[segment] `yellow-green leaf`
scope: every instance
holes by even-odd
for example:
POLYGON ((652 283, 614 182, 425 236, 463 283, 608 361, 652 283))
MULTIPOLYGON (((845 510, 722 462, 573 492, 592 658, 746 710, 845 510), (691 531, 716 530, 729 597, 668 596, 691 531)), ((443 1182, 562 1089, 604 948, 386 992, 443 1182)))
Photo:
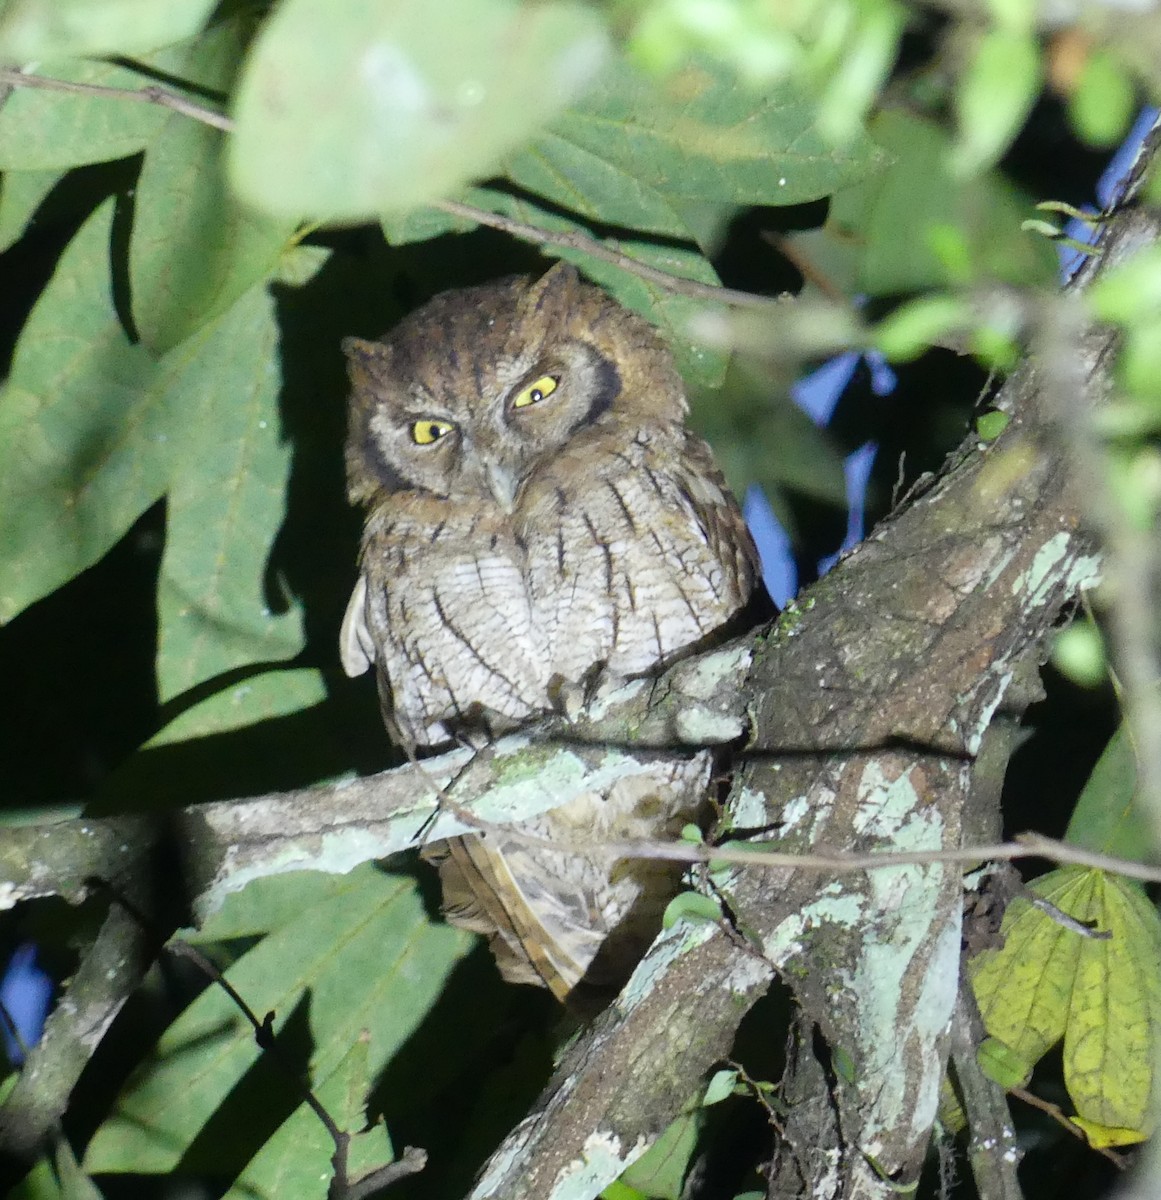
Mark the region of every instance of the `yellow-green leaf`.
POLYGON ((1064 913, 1108 937, 1087 937, 1061 924, 1022 898, 1013 902, 1003 920, 1004 947, 984 952, 970 963, 970 974, 987 1031, 1032 1064, 1063 1037, 1065 1082, 1079 1118, 1106 1127, 1148 1133, 1153 1126, 1156 1066, 1161 1048, 1161 918, 1138 886, 1103 872, 1067 866, 1044 875, 1030 887, 1064 913))

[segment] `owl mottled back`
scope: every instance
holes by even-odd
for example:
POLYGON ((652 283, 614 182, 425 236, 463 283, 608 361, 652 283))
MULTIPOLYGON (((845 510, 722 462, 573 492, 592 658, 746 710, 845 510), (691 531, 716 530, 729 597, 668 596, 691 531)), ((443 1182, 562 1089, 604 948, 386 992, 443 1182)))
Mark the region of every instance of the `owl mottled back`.
MULTIPOLYGON (((760 585, 754 545, 706 445, 684 428, 687 401, 670 352, 651 326, 560 263, 539 279, 516 278, 438 295, 380 342, 345 341, 353 385, 347 454, 349 497, 367 508, 360 574, 342 627, 342 662, 351 675, 375 665, 385 721, 396 740, 410 749, 438 748, 461 736, 493 736, 560 708, 602 679, 647 674, 717 637, 748 605, 760 585)), ((445 905, 452 920, 489 932, 507 977, 545 983, 562 996, 608 955, 608 942, 648 942, 659 905, 641 902, 656 885, 657 867, 611 871, 600 855, 567 857, 581 823, 567 808, 546 815, 532 833, 562 841, 561 853, 487 846, 478 838, 456 839, 435 852, 443 863, 445 905), (573 879, 561 876, 564 861, 574 861, 573 879)), ((610 839, 645 825, 659 835, 690 815, 665 802, 665 783, 649 796, 605 797, 596 820, 610 839)), ((622 960, 608 969, 610 979, 624 972, 622 960)))

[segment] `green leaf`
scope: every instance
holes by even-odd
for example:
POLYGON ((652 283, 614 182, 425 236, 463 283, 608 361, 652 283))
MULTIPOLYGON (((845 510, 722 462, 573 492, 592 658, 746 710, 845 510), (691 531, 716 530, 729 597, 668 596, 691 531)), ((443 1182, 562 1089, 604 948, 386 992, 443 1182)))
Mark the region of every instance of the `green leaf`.
POLYGON ((349 877, 304 870, 267 876, 261 882, 228 894, 221 906, 199 929, 182 931, 184 941, 200 946, 251 939, 291 925, 301 917, 305 907, 339 900, 350 893, 349 877))
POLYGON ((1085 687, 1096 687, 1108 678, 1108 661, 1101 633, 1093 622, 1088 620, 1075 620, 1057 634, 1052 644, 1051 655, 1053 665, 1072 682, 1085 687))
POLYGON ((1147 245, 1122 262, 1106 270, 1086 292, 1086 299, 1097 319, 1130 327, 1139 323, 1151 323, 1161 311, 1161 246, 1147 245))
POLYGON ((622 1173, 621 1182, 637 1190, 641 1195, 658 1200, 681 1200, 683 1182, 696 1146, 703 1118, 700 1112, 681 1114, 664 1130, 653 1145, 635 1162, 622 1173))
POLYGON ((1024 1062, 1032 1064, 1063 1037, 1065 1081, 1079 1118, 1121 1133, 1122 1141, 1139 1140, 1153 1128, 1158 1054, 1161 1049, 1161 919, 1138 886, 1110 874, 1079 867, 1064 867, 1033 881, 1031 889, 1073 918, 1111 936, 1104 938, 1087 938, 1059 924, 1024 900, 1013 901, 1003 921, 1004 947, 984 952, 969 963, 969 972, 988 1034, 1003 1041, 1024 1062))
POLYGON ((1042 73, 1039 44, 1035 31, 993 26, 981 36, 971 60, 959 83, 955 98, 959 127, 959 141, 952 155, 952 168, 959 177, 972 175, 995 162, 1007 148, 1023 124, 1040 90, 1042 73))
MULTIPOLYGON (((273 221, 243 209, 226 189, 222 161, 222 133, 178 113, 169 113, 151 140, 135 191, 135 212, 129 259, 135 323, 143 341, 158 353, 171 349, 211 318, 225 311, 247 288, 266 277, 293 233, 293 223, 273 221)), ((249 22, 239 19, 216 26, 196 43, 189 56, 188 70, 205 88, 228 92, 248 42, 249 22)))
POLYGON ((494 173, 502 155, 525 140, 590 83, 605 55, 606 35, 596 10, 567 0, 524 7, 511 0, 407 0, 386 6, 374 0, 354 0, 337 7, 326 0, 286 0, 265 23, 236 96, 237 132, 230 145, 229 168, 233 184, 246 202, 275 216, 349 220, 418 205, 462 188, 471 179, 494 173))
MULTIPOLYGON (((326 699, 327 689, 321 672, 315 669, 301 668, 263 672, 223 688, 183 712, 151 738, 143 748, 152 748, 184 742, 230 730, 240 729, 300 712, 326 699)), ((205 653, 177 664, 165 660, 165 678, 169 679, 174 670, 181 667, 196 671, 199 665, 207 666, 205 653)), ((215 638, 212 630, 210 636, 219 650, 237 647, 242 640, 231 630, 225 638, 215 638)), ((299 622, 295 619, 293 629, 297 636, 299 622)))
POLYGON ((140 54, 195 35, 215 5, 215 0, 107 0, 8 0, 0 9, 0 57, 15 62, 54 58, 140 54))
POLYGON ((681 893, 670 901, 663 916, 662 927, 667 930, 683 918, 693 922, 718 922, 721 918, 721 909, 719 903, 712 897, 697 892, 687 891, 681 893))
POLYGON ((731 71, 698 63, 657 84, 620 62, 609 69, 585 99, 563 114, 528 150, 508 163, 509 178, 582 214, 587 203, 598 202, 601 220, 681 236, 686 222, 670 223, 676 197, 735 204, 791 205, 824 196, 864 175, 883 160, 879 150, 863 135, 840 149, 826 140, 816 127, 817 103, 800 85, 779 84, 758 90, 738 86, 731 71))
MULTIPOLYGON (((167 397, 181 417, 170 430, 174 468, 167 508, 167 534, 158 593, 159 624, 157 670, 160 695, 164 701, 217 674, 243 664, 292 658, 303 645, 299 607, 276 595, 266 577, 269 552, 285 514, 285 494, 292 450, 282 437, 278 400, 281 381, 276 352, 279 334, 272 297, 264 287, 254 287, 218 319, 167 356, 167 397), (286 611, 271 611, 279 600, 286 611)), ((318 262, 321 251, 302 251, 318 262)))
POLYGON ((1022 195, 998 173, 987 173, 968 180, 954 178, 948 166, 949 135, 940 127, 904 111, 889 109, 877 115, 871 125, 872 136, 894 160, 891 169, 873 174, 863 182, 842 190, 833 198, 826 228, 832 239, 854 249, 851 290, 880 295, 912 292, 932 287, 967 282, 962 278, 965 262, 977 278, 998 279, 1023 286, 1031 282, 1050 283, 1055 279, 1056 255, 1052 245, 1020 227, 1028 205, 1022 195), (957 236, 959 247, 951 256, 949 232, 957 236))
MULTIPOLYGON (((336 1146, 316 1114, 303 1102, 266 1143, 225 1195, 233 1200, 253 1200, 254 1196, 275 1198, 292 1194, 304 1179, 328 1179, 333 1173, 331 1162, 336 1146)), ((316 1096, 341 1131, 354 1135, 348 1147, 348 1168, 352 1179, 395 1160, 390 1138, 381 1121, 365 1132, 361 1132, 366 1123, 365 1107, 372 1083, 368 1065, 369 1033, 361 1031, 327 1080, 317 1088, 316 1096)))
POLYGON ((1092 896, 1082 916, 1113 936, 1107 940, 1086 940, 1078 964, 1064 1045, 1064 1078, 1079 1119, 1111 1130, 1123 1131, 1113 1144, 1130 1144, 1148 1137, 1156 1123, 1157 1067, 1161 1050, 1161 917, 1137 885, 1114 876, 1093 872, 1092 896))
MULTIPOLYGON (((329 881, 317 898, 303 875, 298 914, 241 956, 225 974, 257 1016, 274 1011, 276 1034, 292 1019, 309 1021, 309 1076, 317 1090, 344 1086, 351 1066, 347 1053, 368 1029, 366 1075, 374 1078, 401 1048, 437 998, 448 974, 470 943, 468 936, 429 918, 411 879, 389 876, 369 864, 344 877, 338 893, 329 881)), ((112 1114, 89 1143, 85 1164, 90 1172, 165 1173, 180 1163, 187 1171, 219 1167, 224 1156, 255 1151, 246 1111, 238 1112, 219 1131, 229 1129, 239 1145, 199 1144, 188 1153, 198 1134, 250 1074, 249 1102, 283 1107, 295 1084, 271 1060, 254 1073, 258 1052, 249 1027, 225 993, 215 985, 202 993, 166 1032, 126 1085, 112 1114), (267 1091, 254 1095, 261 1082, 267 1091)), ((260 1163, 264 1181, 257 1194, 271 1199, 286 1192, 266 1189, 276 1163, 260 1163)), ((216 927, 212 918, 204 933, 212 939, 216 927)), ((249 886, 260 891, 271 881, 259 880, 249 886)))
POLYGON ((1136 91, 1130 71, 1111 54, 1095 48, 1088 56, 1069 102, 1069 116, 1075 129, 1083 140, 1096 147, 1111 147, 1120 140, 1132 119, 1137 107, 1136 91))
POLYGON ((987 1037, 977 1049, 977 1059, 980 1067, 987 1077, 1006 1090, 1024 1085, 1030 1077, 1034 1065, 1016 1053, 1008 1046, 997 1038, 987 1037))
MULTIPOLYGON (((143 150, 170 117, 166 110, 157 105, 116 97, 100 98, 35 88, 15 88, 0 109, 0 170, 33 170, 60 169, 124 157, 143 150)), ((50 62, 37 62, 33 74, 104 87, 137 90, 155 82, 152 74, 107 62, 58 59, 50 62)), ((163 76, 189 79, 188 55, 199 47, 199 38, 141 57, 141 65, 163 76)))
POLYGON ((991 442, 1000 436, 1008 426, 1011 419, 1009 413, 993 410, 981 414, 976 420, 976 431, 983 442, 991 442))
POLYGON ((1065 835, 1065 841, 1099 852, 1134 861, 1157 862, 1148 823, 1135 804, 1137 780, 1135 756, 1127 729, 1123 724, 1111 737, 1078 799, 1065 835))
POLYGON ((164 491, 171 458, 164 389, 159 387, 158 368, 144 349, 129 342, 112 306, 109 250, 113 204, 110 200, 95 212, 72 241, 21 333, 0 408, 0 623, 95 562, 164 491))
POLYGON ((61 178, 60 172, 53 170, 41 171, 7 171, 0 175, 0 252, 6 250, 21 238, 44 199, 61 178))
POLYGON ((919 298, 902 305, 881 322, 874 333, 874 344, 887 357, 895 361, 908 361, 917 357, 930 347, 932 343, 956 329, 970 323, 973 314, 967 298, 944 294, 919 298))
POLYGON ((711 1077, 701 1101, 702 1107, 709 1107, 722 1101, 734 1094, 735 1088, 738 1083, 738 1072, 733 1069, 723 1069, 718 1071, 711 1077))

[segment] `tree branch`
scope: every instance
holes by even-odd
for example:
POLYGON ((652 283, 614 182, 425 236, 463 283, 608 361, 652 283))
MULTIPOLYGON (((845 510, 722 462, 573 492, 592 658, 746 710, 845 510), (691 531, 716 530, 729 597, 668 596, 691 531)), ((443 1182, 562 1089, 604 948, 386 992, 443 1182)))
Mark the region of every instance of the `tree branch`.
POLYGON ((81 83, 27 73, 12 67, 0 66, 0 86, 40 89, 112 100, 154 104, 166 108, 224 132, 233 131, 233 122, 228 116, 191 100, 182 94, 161 86, 151 85, 136 90, 81 83))
MULTIPOLYGON (((445 199, 432 201, 429 207, 451 215, 499 230, 519 240, 538 245, 575 250, 618 267, 655 286, 690 298, 732 306, 769 311, 782 305, 785 301, 685 278, 645 263, 622 251, 614 240, 603 241, 581 231, 555 232, 459 201, 445 199)), ((225 114, 194 101, 174 90, 156 84, 140 88, 119 88, 81 83, 23 72, 15 68, 0 66, 0 89, 7 87, 33 88, 119 101, 156 104, 226 133, 234 131, 234 121, 225 114)))

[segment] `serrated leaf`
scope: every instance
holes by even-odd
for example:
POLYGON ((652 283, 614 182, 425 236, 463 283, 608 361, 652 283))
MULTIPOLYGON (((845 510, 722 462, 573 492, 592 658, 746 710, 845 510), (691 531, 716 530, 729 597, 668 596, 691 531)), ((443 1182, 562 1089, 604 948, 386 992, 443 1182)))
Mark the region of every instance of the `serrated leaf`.
POLYGON ((237 130, 230 147, 229 172, 239 196, 262 211, 291 218, 356 219, 389 210, 402 210, 459 190, 472 178, 493 174, 502 155, 522 142, 589 84, 604 57, 607 42, 600 14, 586 5, 562 1, 527 7, 510 0, 409 0, 389 5, 367 0, 335 6, 324 0, 286 0, 265 23, 236 96, 237 130))
POLYGON ((22 237, 37 210, 47 195, 60 180, 60 172, 53 170, 43 171, 7 171, 0 175, 0 252, 6 250, 22 237))
POLYGON ((16 62, 50 58, 138 54, 174 43, 195 34, 215 5, 215 0, 118 0, 7 0, 0 15, 0 57, 16 62))
MULTIPOLYGON (((226 189, 222 154, 223 133, 181 114, 170 113, 150 141, 135 191, 135 212, 129 258, 135 325, 145 343, 159 353, 174 347, 211 318, 225 311, 245 290, 268 275, 294 230, 293 222, 270 220, 243 209, 226 189)), ((228 92, 249 40, 249 21, 236 20, 218 25, 193 45, 187 68, 203 88, 228 92)))
POLYGON ((1073 918, 1110 935, 1107 939, 1082 937, 1023 900, 1014 900, 1003 920, 1004 947, 982 953, 969 965, 973 986, 988 1033, 1006 1043, 1021 1059, 1033 1064, 1063 1036, 1065 1083, 1080 1118, 1108 1127, 1148 1132, 1152 1129, 1156 1066, 1161 1048, 1161 920, 1138 886, 1114 876, 1081 867, 1066 867, 1048 873, 1030 885, 1035 892, 1073 918))
POLYGON ((98 559, 164 490, 169 468, 168 425, 157 365, 143 348, 130 344, 112 305, 109 253, 113 201, 99 207, 70 243, 21 334, 0 405, 0 623, 5 621, 98 559))
POLYGON ((951 139, 945 130, 910 113, 889 108, 871 122, 871 135, 894 160, 890 170, 873 174, 863 182, 839 191, 833 199, 826 227, 832 238, 852 249, 855 259, 849 289, 879 295, 911 292, 955 282, 949 262, 939 254, 938 231, 949 228, 960 235, 976 276, 1017 283, 1050 282, 1055 278, 1056 258, 1052 244, 1020 227, 1029 205, 1014 187, 995 172, 967 180, 953 178, 947 162, 951 139))
MULTIPOLYGON (((283 925, 242 956, 229 969, 226 976, 255 1013, 276 1012, 276 1034, 304 1002, 308 1004, 311 1045, 310 1076, 316 1089, 325 1089, 364 1029, 368 1030, 367 1075, 376 1076, 400 1048, 439 995, 446 976, 470 943, 468 936, 430 919, 411 879, 390 876, 369 865, 344 876, 342 891, 317 903, 303 906, 297 919, 283 925)), ((248 1026, 220 987, 205 990, 165 1033, 125 1087, 112 1114, 89 1144, 84 1165, 90 1172, 119 1171, 149 1174, 171 1171, 180 1160, 184 1169, 210 1168, 220 1152, 218 1145, 197 1147, 209 1158, 202 1164, 187 1153, 198 1134, 245 1077, 259 1055, 248 1026)), ((280 1075, 275 1085, 284 1096, 290 1084, 280 1075)), ((269 881, 259 880, 249 886, 260 889, 269 881)))
POLYGON ((622 62, 611 68, 583 100, 563 114, 531 149, 508 163, 510 178, 582 213, 584 197, 599 193, 601 220, 666 233, 685 233, 684 221, 675 227, 666 215, 674 197, 749 205, 795 204, 827 195, 871 170, 882 156, 870 140, 861 136, 840 149, 827 142, 815 127, 817 101, 794 84, 778 84, 759 90, 739 86, 729 70, 696 62, 658 85, 622 62))

